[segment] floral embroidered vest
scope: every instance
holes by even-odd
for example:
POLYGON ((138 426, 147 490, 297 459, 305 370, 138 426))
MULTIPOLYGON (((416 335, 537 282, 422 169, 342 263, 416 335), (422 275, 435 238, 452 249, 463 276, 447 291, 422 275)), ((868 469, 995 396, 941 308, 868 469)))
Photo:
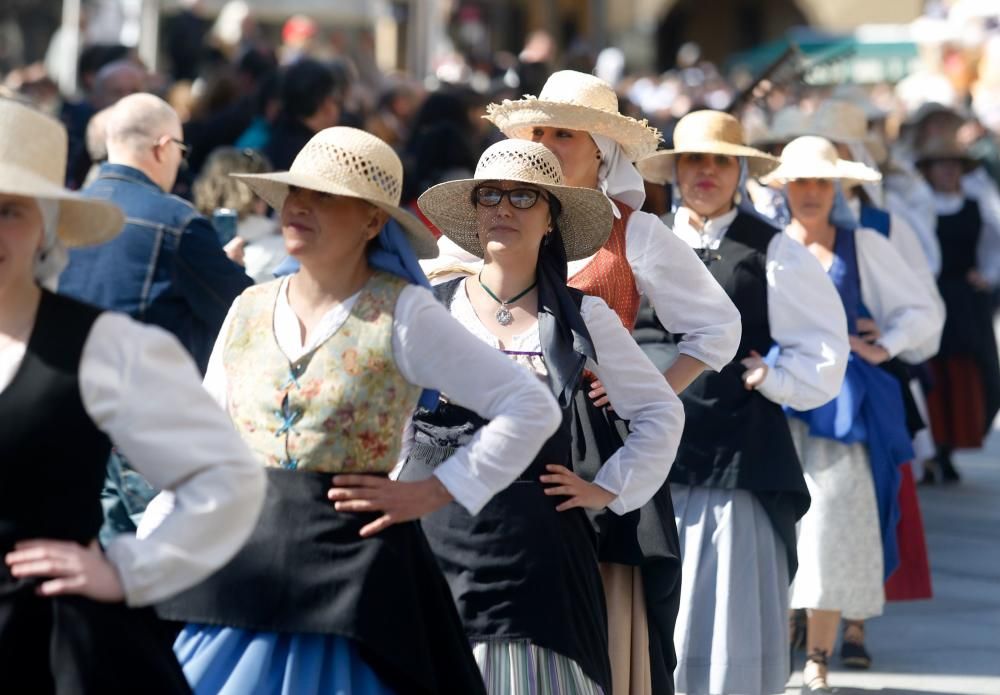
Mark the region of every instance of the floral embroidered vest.
POLYGON ((640 304, 640 297, 632 270, 626 255, 626 233, 627 225, 633 210, 620 202, 615 202, 622 216, 614 220, 611 233, 607 242, 594 256, 586 266, 569 279, 568 285, 590 295, 600 297, 618 314, 624 326, 630 331, 634 328, 640 304))
POLYGON ((230 418, 248 445, 267 466, 332 473, 347 472, 388 473, 397 463, 405 421, 417 405, 420 388, 407 382, 394 363, 392 344, 394 307, 407 282, 393 275, 377 271, 363 288, 346 321, 332 336, 296 361, 289 360, 279 347, 272 327, 280 280, 249 288, 242 294, 224 346, 224 361, 228 386, 227 399, 230 418))

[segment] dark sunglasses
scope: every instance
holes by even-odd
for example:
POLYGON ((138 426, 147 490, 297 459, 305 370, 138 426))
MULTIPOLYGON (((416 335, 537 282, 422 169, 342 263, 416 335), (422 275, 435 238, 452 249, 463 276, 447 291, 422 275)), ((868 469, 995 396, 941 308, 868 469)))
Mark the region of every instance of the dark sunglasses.
POLYGON ((477 187, 473 190, 473 203, 485 207, 494 207, 499 205, 506 195, 512 207, 519 209, 530 209, 537 203, 540 197, 544 197, 547 202, 551 199, 547 194, 537 189, 523 188, 518 188, 507 190, 498 187, 485 185, 477 187))

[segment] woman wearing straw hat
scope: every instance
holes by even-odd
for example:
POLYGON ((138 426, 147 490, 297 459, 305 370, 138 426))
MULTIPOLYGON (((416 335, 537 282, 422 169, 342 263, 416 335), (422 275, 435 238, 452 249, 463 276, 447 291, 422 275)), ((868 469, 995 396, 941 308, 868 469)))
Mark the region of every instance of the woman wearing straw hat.
MULTIPOLYGON (((677 358, 664 373, 668 382, 679 394, 705 369, 720 370, 732 359, 739 342, 740 314, 694 253, 655 216, 638 210, 645 200, 645 184, 632 163, 656 149, 660 134, 645 123, 620 115, 615 90, 597 77, 573 71, 552 73, 538 96, 490 105, 487 117, 508 137, 542 142, 557 155, 568 184, 599 190, 612 201, 614 216, 608 240, 597 253, 569 263, 569 285, 605 300, 629 330, 634 329, 641 295, 647 296, 666 330, 683 336, 677 358)), ((652 502, 619 524, 615 518, 598 519, 602 529, 601 558, 607 596, 615 692, 636 695, 671 692, 674 657, 672 639, 680 582, 676 532, 667 488, 652 502)), ((580 460, 581 473, 589 477, 618 441, 614 431, 605 436, 607 414, 582 398, 578 407, 584 414, 579 442, 610 440, 605 446, 590 446, 580 460)), ((599 397, 595 404, 602 407, 608 401, 599 397)), ((600 383, 594 383, 595 394, 600 394, 600 383)))
POLYGON ((938 451, 932 468, 928 470, 928 480, 938 477, 947 482, 958 481, 959 475, 951 459, 952 450, 958 448, 980 448, 1000 405, 1000 369, 993 326, 991 293, 1000 283, 1000 233, 980 211, 980 202, 963 193, 962 175, 978 165, 952 138, 940 138, 927 141, 918 152, 916 164, 933 189, 937 218, 937 234, 941 244, 942 261, 938 284, 948 310, 939 354, 931 363, 934 381, 929 397, 931 425, 938 451))
MULTIPOLYGON (((907 217, 897 212, 897 202, 884 197, 882 182, 870 181, 842 188, 848 214, 862 227, 876 231, 886 237, 918 278, 937 312, 938 325, 944 325, 945 310, 930 263, 933 258, 940 267, 940 249, 936 238, 926 239, 907 223, 907 217)), ((908 463, 900 467, 901 481, 899 494, 900 520, 896 532, 900 561, 896 571, 886 578, 886 601, 930 599, 932 592, 925 536, 912 466, 908 463)), ((877 161, 885 161, 887 154, 880 140, 868 132, 866 112, 861 107, 844 101, 831 99, 822 102, 806 123, 806 134, 820 135, 833 142, 841 159, 860 162, 874 169, 877 161)), ((913 442, 916 460, 930 459, 934 453, 933 443, 925 419, 927 410, 921 382, 913 376, 913 368, 896 357, 880 365, 901 382, 907 423, 913 442)), ((865 645, 864 621, 845 621, 840 656, 843 664, 853 668, 871 668, 871 658, 865 645)), ((921 363, 938 353, 941 333, 934 332, 927 344, 908 352, 909 360, 921 363)), ((869 317, 858 319, 858 331, 876 339, 878 328, 869 317)))
POLYGON ((445 582, 415 520, 452 502, 473 517, 517 476, 558 424, 558 408, 543 385, 470 335, 427 291, 415 257, 436 251, 433 238, 420 221, 399 207, 403 165, 389 146, 371 134, 339 126, 316 133, 284 173, 239 175, 253 190, 279 212, 287 251, 301 264, 296 274, 246 290, 231 308, 210 361, 204 385, 225 408, 267 472, 269 484, 265 510, 248 544, 228 565, 201 586, 160 607, 161 614, 187 623, 174 648, 196 692, 339 693, 478 693, 484 686, 445 582), (491 422, 438 466, 431 477, 418 482, 398 482, 386 478, 399 459, 405 424, 419 402, 435 406, 437 395, 438 388, 491 422))
POLYGON ((636 165, 648 181, 674 183, 681 199, 672 230, 695 250, 742 313, 742 342, 734 360, 718 374, 702 374, 681 396, 686 416, 685 432, 669 479, 684 563, 680 613, 675 635, 679 663, 675 675, 677 691, 691 694, 732 693, 759 695, 784 692, 789 670, 787 615, 789 584, 797 566, 795 524, 809 508, 809 496, 782 405, 806 410, 829 402, 840 389, 848 355, 846 320, 840 298, 817 261, 802 246, 759 217, 742 199, 742 184, 749 175, 759 177, 778 165, 778 160, 743 144, 743 131, 737 119, 718 111, 697 111, 682 118, 674 130, 674 147, 641 160, 636 165))
POLYGON ((201 387, 194 364, 176 340, 164 332, 50 292, 66 261, 66 247, 102 243, 119 233, 125 218, 115 206, 75 195, 62 187, 67 155, 67 134, 58 122, 13 101, 0 99, 0 419, 0 449, 3 453, 0 493, 0 667, 6 692, 102 694, 121 691, 123 683, 141 683, 143 693, 188 693, 189 688, 150 608, 142 608, 194 585, 224 563, 248 537, 264 496, 264 479, 248 450, 201 387), (114 445, 155 485, 173 490, 180 504, 155 535, 142 540, 121 535, 102 549, 95 540, 103 518, 100 497, 106 461, 114 445))
POLYGON ((780 166, 762 179, 763 183, 785 187, 792 219, 784 233, 807 247, 826 269, 840 295, 846 313, 851 353, 843 388, 834 401, 814 410, 793 411, 790 425, 813 504, 799 523, 798 551, 799 569, 792 587, 791 607, 808 609, 807 661, 802 692, 829 692, 826 663, 833 649, 840 617, 861 620, 881 614, 884 602, 884 572, 891 572, 898 561, 894 536, 898 519, 899 466, 913 458, 899 382, 876 365, 926 345, 940 329, 936 310, 917 278, 885 237, 874 231, 835 224, 834 205, 840 187, 879 179, 879 173, 862 164, 840 159, 834 145, 821 137, 805 136, 793 140, 783 149, 780 166), (880 332, 875 340, 857 335, 858 316, 871 316, 880 332))
MULTIPOLYGON (((452 242, 485 260, 480 274, 438 285, 435 292, 476 339, 506 354, 528 372, 545 379, 563 409, 563 424, 519 479, 474 518, 454 503, 423 521, 425 531, 447 577, 490 693, 509 695, 528 693, 612 693, 605 611, 593 531, 584 510, 608 509, 619 515, 642 506, 664 482, 684 421, 678 399, 604 301, 566 287, 566 262, 591 255, 604 244, 611 226, 611 205, 598 190, 565 186, 557 157, 541 144, 508 139, 485 150, 473 178, 436 185, 418 199, 421 210, 452 242), (584 366, 597 373, 622 416, 630 419, 631 437, 599 469, 592 483, 573 472, 571 427, 584 366)), ((437 412, 420 411, 414 418, 414 444, 400 478, 424 478, 451 449, 476 434, 483 421, 466 410, 445 402, 437 412)))

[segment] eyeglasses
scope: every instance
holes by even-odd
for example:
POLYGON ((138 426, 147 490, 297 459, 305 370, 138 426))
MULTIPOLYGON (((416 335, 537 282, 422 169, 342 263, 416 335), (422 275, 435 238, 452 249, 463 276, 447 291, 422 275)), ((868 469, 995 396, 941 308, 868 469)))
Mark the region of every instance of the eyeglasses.
POLYGON ((547 194, 537 189, 525 188, 518 188, 507 190, 492 186, 479 186, 473 190, 473 203, 485 207, 497 207, 505 196, 513 207, 519 209, 530 209, 537 203, 540 197, 544 197, 547 202, 551 200, 547 194))
MULTIPOLYGON (((182 155, 182 159, 186 161, 190 153, 191 147, 185 143, 181 140, 173 137, 169 137, 168 140, 177 146, 180 151, 182 155)), ((153 147, 159 147, 162 143, 158 141, 153 147)))

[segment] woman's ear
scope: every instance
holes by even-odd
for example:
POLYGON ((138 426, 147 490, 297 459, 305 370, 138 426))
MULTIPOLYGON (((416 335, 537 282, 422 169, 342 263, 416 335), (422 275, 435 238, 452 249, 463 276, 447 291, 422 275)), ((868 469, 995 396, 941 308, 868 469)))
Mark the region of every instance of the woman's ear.
POLYGON ((373 205, 371 206, 372 214, 369 219, 365 231, 365 235, 368 240, 375 238, 387 222, 389 217, 388 213, 373 205))

